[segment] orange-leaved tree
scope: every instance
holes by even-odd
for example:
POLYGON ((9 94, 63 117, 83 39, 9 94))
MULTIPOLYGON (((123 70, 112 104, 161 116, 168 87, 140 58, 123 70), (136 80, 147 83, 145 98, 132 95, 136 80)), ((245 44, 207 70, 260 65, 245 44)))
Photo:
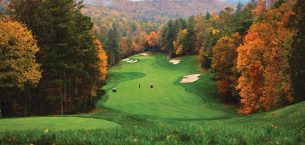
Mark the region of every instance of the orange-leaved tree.
POLYGON ((293 98, 291 94, 291 78, 289 70, 288 59, 290 48, 285 45, 294 33, 294 31, 287 28, 288 18, 293 14, 291 10, 292 5, 288 2, 282 4, 279 8, 274 8, 267 11, 264 15, 261 20, 252 25, 247 34, 242 45, 238 49, 237 69, 241 75, 239 79, 237 88, 240 92, 241 101, 240 102, 240 113, 244 114, 248 114, 262 110, 269 110, 274 108, 287 102, 292 102, 293 98))
POLYGON ((159 38, 159 33, 157 32, 152 31, 152 32, 149 33, 151 34, 146 35, 146 39, 148 46, 154 49, 158 46, 160 45, 159 38))
POLYGON ((95 44, 98 50, 99 66, 100 76, 101 80, 105 80, 107 76, 107 65, 108 65, 107 61, 107 57, 106 53, 103 48, 102 44, 97 38, 95 41, 94 39, 94 44, 95 44))
POLYGON ((120 55, 124 57, 125 57, 130 54, 131 54, 132 50, 132 41, 126 37, 122 37, 120 40, 119 45, 120 51, 120 55))

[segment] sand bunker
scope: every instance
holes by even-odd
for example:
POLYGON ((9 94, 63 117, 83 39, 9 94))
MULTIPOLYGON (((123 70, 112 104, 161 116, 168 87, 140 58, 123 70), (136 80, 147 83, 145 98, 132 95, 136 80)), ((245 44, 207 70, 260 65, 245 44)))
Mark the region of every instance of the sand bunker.
POLYGON ((124 59, 122 61, 129 63, 137 63, 139 61, 137 60, 133 60, 129 58, 124 59))
POLYGON ((126 61, 124 62, 131 60, 128 58, 121 60, 124 61, 126 61))
POLYGON ((179 82, 182 83, 191 83, 196 81, 199 80, 199 76, 202 74, 194 74, 192 75, 188 75, 183 77, 183 79, 179 82))
POLYGON ((139 61, 137 60, 130 60, 125 62, 132 63, 137 63, 139 61))
POLYGON ((179 64, 180 62, 180 60, 170 60, 169 62, 173 64, 179 64))
POLYGON ((141 56, 148 56, 150 54, 146 53, 141 53, 137 55, 141 56))

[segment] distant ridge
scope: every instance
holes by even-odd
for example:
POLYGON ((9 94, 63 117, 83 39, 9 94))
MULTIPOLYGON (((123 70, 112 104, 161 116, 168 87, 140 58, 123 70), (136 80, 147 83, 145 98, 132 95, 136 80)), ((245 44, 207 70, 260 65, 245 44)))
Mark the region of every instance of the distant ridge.
POLYGON ((187 17, 193 15, 203 14, 207 12, 207 11, 212 12, 217 12, 229 6, 234 6, 228 3, 218 0, 84 0, 85 4, 89 6, 102 7, 110 9, 120 13, 131 15, 137 15, 138 13, 150 15, 164 15, 175 18, 182 17, 187 17))

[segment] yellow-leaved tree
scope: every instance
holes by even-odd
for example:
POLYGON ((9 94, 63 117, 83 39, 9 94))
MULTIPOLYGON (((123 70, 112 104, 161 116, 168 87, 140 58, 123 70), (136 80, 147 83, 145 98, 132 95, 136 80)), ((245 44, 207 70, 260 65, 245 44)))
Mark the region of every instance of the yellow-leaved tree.
POLYGON ((239 34, 235 33, 231 36, 225 36, 218 40, 216 44, 213 49, 213 55, 211 65, 212 70, 215 72, 215 79, 217 80, 216 85, 217 83, 217 90, 219 95, 228 101, 238 100, 235 98, 231 98, 232 96, 236 96, 236 94, 234 94, 237 80, 238 76, 236 68, 237 52, 237 48, 240 44, 241 42, 241 38, 239 34))
MULTIPOLYGON (((0 104, 3 102, 11 102, 16 99, 11 97, 18 91, 11 91, 14 90, 23 91, 26 86, 32 86, 38 84, 41 77, 40 66, 36 61, 35 53, 39 50, 37 46, 36 41, 33 36, 31 32, 26 27, 19 23, 15 21, 9 20, 0 20, 0 93, 0 104)), ((2 111, 2 106, 0 105, 0 115, 2 116, 1 109, 2 111)))
POLYGON ((181 30, 177 35, 177 38, 174 42, 173 40, 173 44, 175 51, 175 52, 177 55, 181 55, 186 51, 188 47, 187 45, 188 45, 187 43, 188 39, 187 41, 188 31, 185 29, 181 30))
POLYGON ((9 20, 2 20, 0 23, 0 64, 0 75, 1 73, 0 82, 0 88, 13 87, 23 88, 26 83, 30 83, 37 84, 41 78, 40 65, 36 63, 35 53, 39 50, 37 46, 36 41, 29 30, 21 24, 17 22, 9 20))

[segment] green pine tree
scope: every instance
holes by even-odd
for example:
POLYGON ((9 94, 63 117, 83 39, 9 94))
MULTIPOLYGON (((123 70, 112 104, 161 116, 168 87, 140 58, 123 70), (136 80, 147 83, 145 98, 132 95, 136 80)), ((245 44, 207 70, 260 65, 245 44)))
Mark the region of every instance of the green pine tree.
POLYGON ((291 69, 292 73, 292 78, 293 94, 296 102, 300 101, 305 100, 304 92, 305 88, 305 65, 304 61, 305 55, 305 26, 304 28, 305 20, 305 6, 303 1, 302 0, 298 0, 294 6, 293 12, 294 11, 295 12, 295 16, 293 18, 294 25, 297 30, 297 34, 294 36, 292 46, 292 52, 290 60, 291 69))

